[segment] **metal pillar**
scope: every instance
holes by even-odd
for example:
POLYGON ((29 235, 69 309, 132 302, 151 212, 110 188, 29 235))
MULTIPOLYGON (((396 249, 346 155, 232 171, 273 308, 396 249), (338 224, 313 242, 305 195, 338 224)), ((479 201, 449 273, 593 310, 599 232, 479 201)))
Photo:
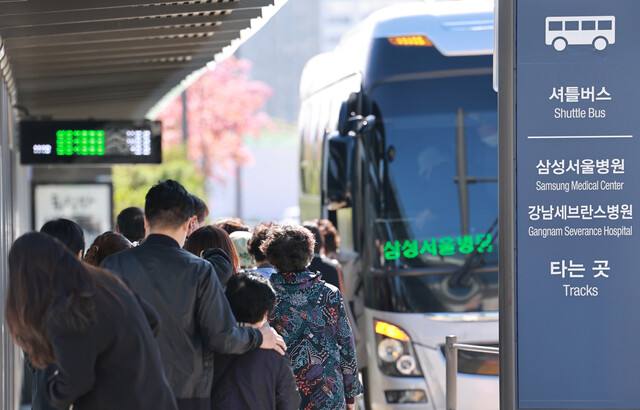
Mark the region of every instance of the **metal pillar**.
POLYGON ((446 348, 445 352, 446 362, 446 410, 457 410, 457 381, 458 359, 457 349, 453 346, 457 343, 457 336, 446 336, 446 348))

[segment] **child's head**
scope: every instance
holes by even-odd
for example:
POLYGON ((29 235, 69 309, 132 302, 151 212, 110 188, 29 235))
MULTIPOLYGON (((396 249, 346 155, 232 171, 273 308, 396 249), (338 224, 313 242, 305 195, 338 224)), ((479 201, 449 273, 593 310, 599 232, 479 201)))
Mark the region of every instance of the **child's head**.
POLYGON ((230 278, 226 286, 225 294, 234 315, 237 321, 260 326, 275 307, 276 295, 268 279, 256 273, 241 273, 230 278))

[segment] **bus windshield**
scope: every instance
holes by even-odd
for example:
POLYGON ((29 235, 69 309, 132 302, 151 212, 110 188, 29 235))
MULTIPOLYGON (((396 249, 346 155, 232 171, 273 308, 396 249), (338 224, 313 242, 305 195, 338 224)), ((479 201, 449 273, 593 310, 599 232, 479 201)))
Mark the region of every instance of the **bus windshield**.
POLYGON ((497 180, 498 171, 497 148, 497 96, 491 87, 491 75, 458 75, 404 79, 398 76, 393 80, 379 83, 370 93, 376 117, 376 130, 368 136, 367 151, 371 159, 368 173, 372 198, 372 220, 374 236, 370 238, 375 257, 371 264, 374 269, 391 270, 437 268, 448 268, 453 272, 462 269, 468 257, 474 259, 474 268, 497 265, 497 217, 498 203, 497 180))

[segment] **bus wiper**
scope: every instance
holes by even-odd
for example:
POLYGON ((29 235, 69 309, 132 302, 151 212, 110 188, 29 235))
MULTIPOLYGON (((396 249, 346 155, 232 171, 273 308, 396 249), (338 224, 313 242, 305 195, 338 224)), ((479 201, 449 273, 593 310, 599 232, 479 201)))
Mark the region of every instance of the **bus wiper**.
MULTIPOLYGON (((474 248, 474 250, 467 258, 462 266, 454 273, 452 275, 449 280, 449 285, 451 288, 464 287, 470 286, 469 279, 474 269, 476 269, 484 259, 487 252, 479 252, 480 246, 474 248)), ((497 217, 485 234, 485 238, 489 235, 491 235, 491 240, 489 244, 483 248, 485 250, 492 246, 498 235, 498 231, 496 230, 498 223, 498 219, 497 217)))

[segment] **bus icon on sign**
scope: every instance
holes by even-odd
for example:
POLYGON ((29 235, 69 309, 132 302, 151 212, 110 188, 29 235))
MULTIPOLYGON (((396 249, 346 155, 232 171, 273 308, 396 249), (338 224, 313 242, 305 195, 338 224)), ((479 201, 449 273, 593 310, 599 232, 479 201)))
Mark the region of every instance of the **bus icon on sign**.
POLYGON ((545 45, 552 45, 558 51, 563 51, 567 45, 585 45, 592 44, 596 50, 600 51, 605 49, 607 45, 615 43, 615 16, 563 16, 561 17, 547 17, 545 23, 545 45))

